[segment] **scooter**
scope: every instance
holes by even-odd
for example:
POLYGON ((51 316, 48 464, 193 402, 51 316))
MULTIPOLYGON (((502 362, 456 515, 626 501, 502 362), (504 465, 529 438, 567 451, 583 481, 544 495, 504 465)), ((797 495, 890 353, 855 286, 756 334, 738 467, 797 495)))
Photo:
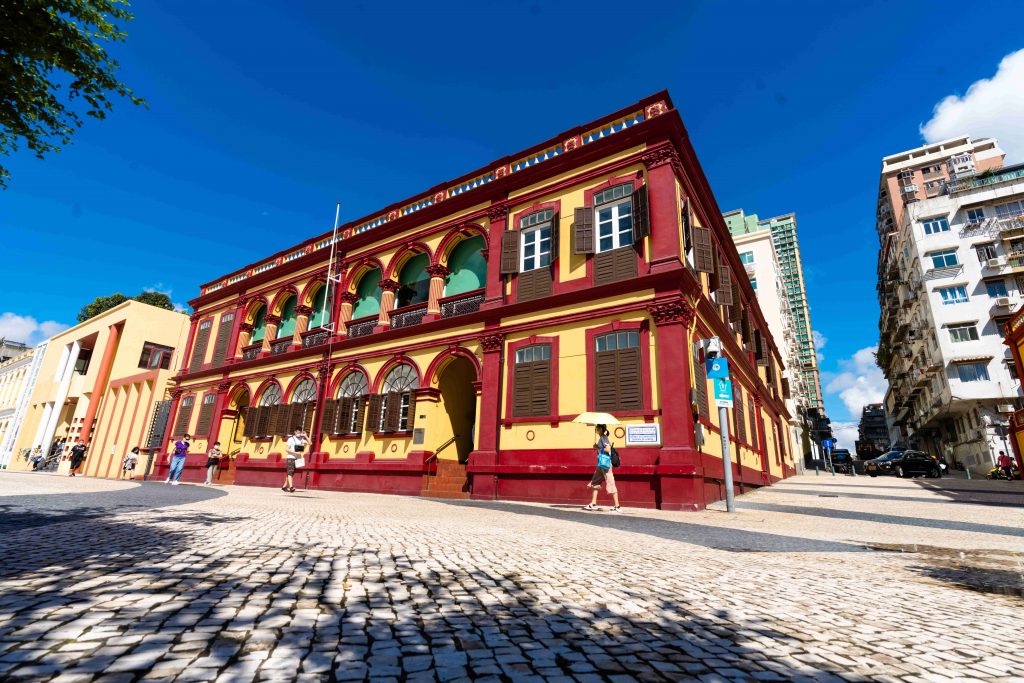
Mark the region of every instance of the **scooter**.
POLYGON ((1022 478, 1019 470, 1014 464, 1011 469, 1011 476, 1007 477, 1003 468, 997 467, 990 470, 986 477, 987 479, 996 480, 1018 480, 1022 478))

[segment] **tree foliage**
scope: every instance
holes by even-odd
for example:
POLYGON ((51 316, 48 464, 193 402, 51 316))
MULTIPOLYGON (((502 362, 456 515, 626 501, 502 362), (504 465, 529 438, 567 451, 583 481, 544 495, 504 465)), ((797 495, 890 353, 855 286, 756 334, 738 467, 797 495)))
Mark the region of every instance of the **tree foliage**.
POLYGON ((174 310, 174 306, 168 295, 158 292, 146 291, 130 298, 118 292, 112 295, 98 297, 92 302, 83 307, 77 317, 79 323, 84 322, 131 299, 167 310, 174 310))
MULTIPOLYGON (((102 120, 112 108, 111 95, 116 94, 128 98, 133 104, 146 104, 115 77, 120 65, 107 54, 102 43, 123 41, 126 34, 114 21, 128 22, 134 19, 125 0, 0 0, 0 154, 9 155, 18 149, 20 140, 39 158, 71 142, 73 133, 83 124, 82 114, 102 120)), ((6 188, 10 176, 7 169, 0 164, 0 188, 6 188)))

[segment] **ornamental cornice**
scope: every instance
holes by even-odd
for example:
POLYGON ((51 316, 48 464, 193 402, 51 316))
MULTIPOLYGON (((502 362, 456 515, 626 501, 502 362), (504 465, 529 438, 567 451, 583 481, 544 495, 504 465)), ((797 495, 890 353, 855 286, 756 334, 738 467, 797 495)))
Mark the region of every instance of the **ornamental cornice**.
POLYGON ((400 283, 394 280, 390 279, 387 279, 379 281, 378 285, 382 291, 397 292, 401 287, 400 283))
POLYGON ((648 168, 656 168, 664 165, 671 164, 674 166, 681 163, 675 149, 670 145, 664 145, 647 151, 642 155, 641 159, 648 168))
POLYGON ((239 328, 241 332, 252 333, 255 329, 253 324, 245 322, 240 324, 239 328))
POLYGON ((345 292, 340 295, 340 299, 342 303, 354 304, 359 301, 360 297, 356 294, 351 292, 345 292))
POLYGON ((312 315, 313 311, 312 307, 304 305, 299 305, 295 307, 295 309, 297 315, 307 316, 312 315))
POLYGON ((426 273, 432 277, 443 278, 450 274, 451 270, 446 266, 442 264, 435 264, 427 267, 426 269, 426 273))
POLYGON ((503 221, 507 219, 508 209, 506 205, 492 205, 486 209, 488 219, 492 222, 503 221))
POLYGON ((504 344, 504 335, 500 333, 494 333, 480 337, 479 340, 485 353, 501 352, 504 344))
POLYGON ((279 315, 266 315, 264 319, 266 324, 279 325, 282 319, 279 315))
POLYGON ((657 327, 665 325, 678 324, 688 325, 693 321, 695 314, 693 307, 681 297, 657 301, 648 306, 648 310, 657 327))

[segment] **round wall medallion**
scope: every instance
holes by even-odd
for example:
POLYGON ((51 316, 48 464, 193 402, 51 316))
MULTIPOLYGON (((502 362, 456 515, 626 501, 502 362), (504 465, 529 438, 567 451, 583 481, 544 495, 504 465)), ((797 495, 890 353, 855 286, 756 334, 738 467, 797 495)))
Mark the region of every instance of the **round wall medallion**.
POLYGON ((397 443, 392 443, 390 449, 391 452, 397 452, 398 448, 397 443))
POLYGON ((532 442, 535 438, 535 432, 532 430, 528 430, 525 435, 527 440, 532 442))
POLYGON ((617 426, 614 431, 614 434, 617 439, 623 439, 626 433, 624 428, 621 426, 617 426))
POLYGON ((343 446, 342 452, 347 454, 348 453, 350 448, 347 444, 343 446))
POLYGON ((256 452, 260 454, 261 454, 264 452, 265 448, 263 445, 261 445, 257 447, 256 452))

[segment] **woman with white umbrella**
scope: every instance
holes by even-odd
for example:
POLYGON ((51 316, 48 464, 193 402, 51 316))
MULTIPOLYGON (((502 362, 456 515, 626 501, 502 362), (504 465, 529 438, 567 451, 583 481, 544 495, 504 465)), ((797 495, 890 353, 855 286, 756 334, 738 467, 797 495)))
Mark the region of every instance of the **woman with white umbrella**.
POLYGON ((591 502, 583 508, 589 511, 599 510, 596 504, 599 490, 604 482, 606 493, 612 495, 614 504, 610 511, 617 513, 621 512, 616 484, 614 479, 612 454, 613 450, 609 438, 609 432, 606 425, 619 423, 614 417, 606 413, 583 413, 572 421, 578 423, 595 425, 597 440, 594 446, 597 452, 597 467, 588 486, 592 492, 591 502))

